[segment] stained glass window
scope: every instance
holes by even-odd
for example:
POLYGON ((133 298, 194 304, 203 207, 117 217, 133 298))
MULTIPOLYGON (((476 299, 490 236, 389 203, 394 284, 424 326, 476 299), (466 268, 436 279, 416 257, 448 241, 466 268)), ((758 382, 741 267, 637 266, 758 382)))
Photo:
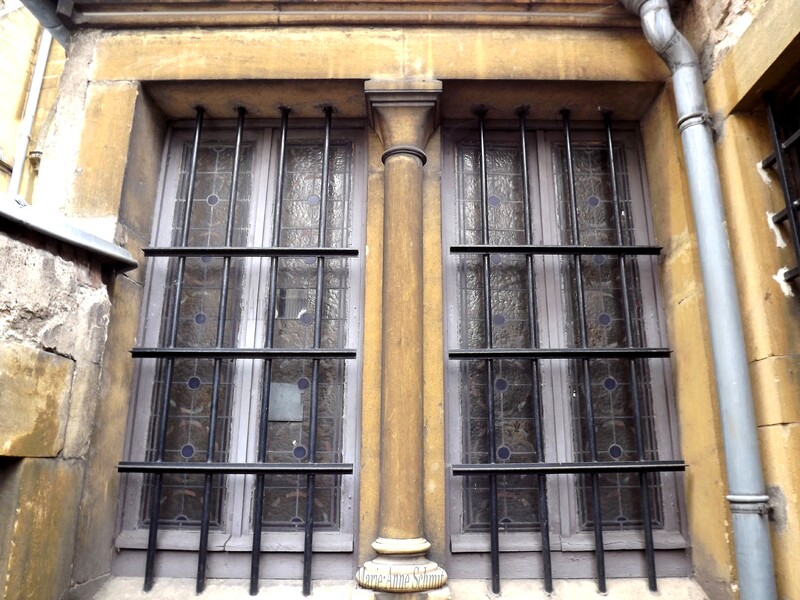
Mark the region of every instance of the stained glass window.
MULTIPOLYGON (((486 189, 482 192, 479 132, 461 126, 446 134, 443 194, 447 332, 449 349, 581 348, 578 320, 584 316, 588 348, 641 348, 666 345, 658 299, 657 262, 652 256, 629 257, 625 262, 631 333, 627 333, 619 255, 581 255, 583 301, 577 301, 576 257, 551 251, 533 255, 530 289, 526 254, 499 248, 488 256, 488 268, 480 251, 451 253, 450 246, 582 246, 648 245, 653 243, 635 134, 629 130, 614 143, 619 207, 614 208, 608 152, 603 130, 590 128, 575 135, 572 145, 578 240, 573 234, 563 134, 549 126, 526 132, 526 160, 518 133, 501 122, 485 131, 486 189), (532 206, 525 217, 525 174, 532 206), (622 240, 616 239, 618 217, 622 240), (487 340, 487 319, 492 328, 487 340)), ((536 361, 498 358, 488 359, 448 361, 449 414, 457 440, 449 443, 451 462, 468 465, 590 462, 582 360, 563 358, 536 361), (537 456, 535 396, 542 400, 543 456, 537 456), (490 387, 494 404, 494 456, 489 458, 488 403, 490 387)), ((588 360, 597 462, 638 461, 632 381, 636 381, 646 461, 674 456, 675 441, 668 390, 668 362, 664 359, 607 359, 588 360)), ((539 478, 534 473, 495 474, 500 547, 519 551, 539 549, 538 534, 542 527, 539 478)), ((590 475, 547 475, 548 526, 556 548, 590 550, 594 521, 590 475)), ((489 551, 491 477, 469 475, 452 479, 453 552, 489 551)), ((600 474, 598 478, 603 530, 631 549, 642 541, 621 542, 613 534, 627 535, 643 528, 639 474, 600 474)), ((675 476, 647 475, 651 525, 656 531, 680 531, 675 476)))
MULTIPOLYGON (((191 203, 187 246, 223 247, 231 225, 231 247, 270 246, 278 223, 278 247, 359 248, 363 203, 357 202, 357 162, 363 161, 356 131, 333 135, 329 151, 324 239, 319 240, 323 162, 322 128, 299 128, 288 136, 279 214, 275 214, 279 134, 274 129, 249 129, 239 159, 237 196, 233 212, 229 212, 235 143, 232 135, 218 126, 200 142, 193 197, 187 200, 192 147, 188 134, 178 131, 168 152, 162 205, 154 227, 154 246, 179 245, 187 204, 191 203)), ((174 358, 169 378, 164 361, 143 361, 137 378, 129 456, 154 460, 162 397, 168 397, 169 406, 164 462, 208 462, 212 385, 217 361, 219 388, 213 461, 221 463, 255 463, 260 404, 266 379, 263 359, 174 358)), ((215 348, 254 348, 266 348, 266 314, 272 258, 262 257, 232 257, 225 284, 222 256, 190 256, 184 260, 182 285, 177 285, 179 258, 150 260, 142 337, 146 345, 169 347, 169 316, 177 303, 178 324, 175 348, 215 348), (220 320, 222 289, 228 286, 224 318, 220 320)), ((270 371, 266 463, 309 463, 313 359, 275 358, 270 371)), ((355 361, 340 359, 319 359, 315 462, 332 463, 352 462, 355 446, 352 436, 358 372, 355 361)), ((314 349, 318 258, 312 256, 275 258, 276 277, 273 349, 314 349)), ((361 271, 352 258, 328 257, 322 264, 321 349, 356 348, 360 339, 358 295, 361 271)), ((264 548, 302 549, 307 483, 305 475, 273 475, 266 476, 262 515, 264 548), (269 538, 280 532, 297 533, 299 544, 281 536, 270 546, 269 538)), ((254 475, 220 475, 214 476, 210 506, 211 550, 252 534, 254 475)), ((201 518, 205 475, 163 474, 159 511, 160 545, 186 547, 168 532, 197 532, 201 518)), ((352 496, 352 485, 336 475, 316 475, 313 507, 314 529, 334 533, 352 529, 353 516, 343 506, 345 496, 352 496)), ((136 532, 145 533, 154 487, 150 476, 130 476, 122 539, 139 548, 136 532)))

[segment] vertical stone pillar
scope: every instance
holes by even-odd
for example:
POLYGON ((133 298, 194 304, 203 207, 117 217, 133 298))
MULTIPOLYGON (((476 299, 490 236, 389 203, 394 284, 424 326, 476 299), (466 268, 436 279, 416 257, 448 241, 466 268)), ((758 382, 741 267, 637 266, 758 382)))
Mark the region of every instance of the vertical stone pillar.
POLYGON ((423 533, 423 310, 422 199, 423 167, 427 159, 424 148, 435 127, 441 81, 370 81, 365 84, 370 121, 384 146, 384 219, 381 423, 379 538, 371 545, 379 556, 357 571, 356 579, 361 586, 378 591, 414 593, 443 587, 447 578, 443 569, 425 557, 430 545, 423 533))

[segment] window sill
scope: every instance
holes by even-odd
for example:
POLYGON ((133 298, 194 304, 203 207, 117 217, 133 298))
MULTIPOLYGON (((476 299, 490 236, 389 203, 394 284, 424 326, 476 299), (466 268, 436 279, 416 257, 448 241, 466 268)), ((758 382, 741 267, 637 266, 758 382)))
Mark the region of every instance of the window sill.
MULTIPOLYGON (((261 552, 303 552, 303 531, 298 532, 267 532, 262 535, 261 552)), ((199 543, 199 531, 173 531, 161 529, 158 536, 158 550, 198 551, 199 543)), ((353 551, 353 535, 349 533, 314 531, 313 552, 338 552, 345 553, 353 551)), ((235 537, 219 532, 209 533, 208 550, 214 552, 250 552, 252 548, 252 535, 235 537)), ((135 531, 124 531, 117 536, 116 547, 121 550, 143 550, 147 548, 148 530, 139 530, 135 531)))
MULTIPOLYGON (((501 532, 499 539, 499 552, 520 552, 541 551, 541 538, 539 532, 501 532)), ((451 535, 451 553, 490 552, 489 533, 470 533, 451 535)), ((604 532, 604 550, 639 550, 645 548, 643 531, 632 531, 630 532, 604 532)), ((582 532, 568 537, 550 536, 551 551, 576 552, 594 551, 594 534, 582 532)), ((655 550, 671 550, 687 548, 690 544, 680 532, 653 531, 655 550)))

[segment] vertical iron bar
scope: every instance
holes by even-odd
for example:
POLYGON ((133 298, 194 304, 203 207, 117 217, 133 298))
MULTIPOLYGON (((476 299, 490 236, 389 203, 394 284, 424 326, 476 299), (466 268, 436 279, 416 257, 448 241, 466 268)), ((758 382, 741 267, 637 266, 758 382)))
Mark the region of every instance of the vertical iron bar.
MULTIPOLYGON (((227 216, 226 232, 224 245, 229 248, 233 242, 235 212, 238 190, 239 166, 244 131, 245 109, 240 106, 237 110, 238 116, 237 129, 227 216)), ((204 482, 199 551, 196 581, 196 593, 204 592, 205 584, 211 499, 213 475, 205 474, 204 482)), ((207 462, 214 462, 215 457, 216 433, 218 413, 222 360, 215 357, 213 365, 212 392, 209 419, 209 429, 207 441, 207 462)), ((225 326, 229 288, 231 257, 224 256, 217 324, 216 347, 221 348, 224 343, 225 326)))
MULTIPOLYGON (((565 145, 567 158, 569 202, 570 208, 572 243, 580 246, 575 180, 570 125, 570 111, 565 109, 561 111, 564 125, 565 145)), ((598 588, 601 594, 606 592, 606 585, 601 506, 599 488, 599 475, 592 472, 591 476, 594 522, 594 532, 596 548, 596 560, 598 579, 598 588)), ((584 403, 588 425, 588 437, 590 462, 597 462, 597 453, 589 361, 582 358, 583 373, 584 403)), ((588 340, 581 255, 574 255, 574 264, 576 275, 580 343, 582 348, 588 348, 588 340)))
MULTIPOLYGON (((263 474, 257 474, 254 495, 253 538, 251 556, 250 595, 256 595, 258 591, 263 510, 264 486, 265 482, 263 474)), ((281 221, 288 125, 289 108, 281 107, 281 132, 275 196, 273 226, 271 241, 271 247, 277 247, 280 243, 281 221)), ((272 373, 272 359, 265 359, 262 383, 259 423, 259 435, 257 453, 257 463, 264 463, 266 459, 270 389, 272 373)), ((270 257, 270 275, 266 316, 266 325, 267 329, 264 347, 268 349, 272 348, 274 343, 275 313, 277 290, 278 257, 270 257)))
MULTIPOLYGON (((645 550, 648 578, 648 586, 651 591, 657 591, 656 569, 649 497, 650 493, 646 472, 640 472, 639 477, 642 515, 645 541, 645 550)), ((603 112, 609 161, 612 198, 614 213, 616 243, 621 246, 625 243, 622 227, 622 209, 619 194, 614 153, 612 122, 611 112, 603 112)), ((638 386, 637 359, 630 359, 631 388, 634 417, 637 459, 643 461, 647 459, 644 442, 641 403, 638 386)), ((634 339, 627 274, 627 256, 619 255, 619 262, 624 318, 627 343, 631 347, 637 345, 634 339)))
MULTIPOLYGON (((150 516, 145 571, 144 591, 151 591, 154 581, 154 568, 160 510, 160 501, 162 485, 162 474, 156 474, 154 478, 150 507, 150 516)), ((180 242, 181 248, 188 245, 190 223, 197 164, 204 112, 203 107, 197 105, 193 144, 190 167, 189 180, 180 242)), ((174 360, 168 359, 165 367, 164 390, 161 401, 156 447, 156 462, 163 462, 164 458, 169 410, 169 399, 173 376, 174 360)), ((185 267, 185 257, 178 257, 174 299, 169 323, 170 325, 168 343, 168 348, 174 348, 177 340, 180 305, 185 267)))
MULTIPOLYGON (((312 589, 310 584, 313 538, 313 512, 315 485, 315 475, 309 474, 307 478, 306 514, 304 538, 303 575, 303 596, 309 596, 312 589)), ((323 247, 325 243, 328 191, 331 119, 332 107, 328 106, 323 109, 325 116, 325 125, 321 184, 318 247, 323 247)), ((312 463, 316 461, 316 432, 320 361, 317 357, 312 361, 312 373, 310 410, 308 462, 312 463)), ((313 349, 321 348, 321 329, 325 257, 319 256, 316 261, 316 281, 313 349)))
MULTIPOLYGON (((490 546, 492 581, 492 592, 500 593, 499 540, 497 485, 496 474, 488 475, 490 487, 490 546)), ((480 143, 481 187, 481 212, 482 226, 481 230, 482 244, 489 245, 488 194, 488 180, 486 160, 485 127, 486 111, 482 109, 477 112, 479 120, 480 143)), ((489 464, 494 464, 496 460, 494 374, 494 361, 487 358, 487 439, 489 464)), ((489 254, 485 252, 482 256, 485 335, 485 347, 490 350, 493 345, 491 293, 490 280, 491 270, 489 254)))
POLYGON ((785 200, 786 208, 786 214, 790 229, 792 241, 798 268, 800 268, 800 225, 798 225, 798 216, 793 204, 794 199, 792 198, 788 183, 788 175, 785 161, 784 152, 779 136, 776 120, 775 107, 775 96, 774 92, 768 92, 765 96, 769 126, 780 180, 785 200))
MULTIPOLYGON (((552 572, 549 535, 549 517, 546 475, 537 475, 538 493, 538 508, 540 524, 545 590, 549 593, 553 591, 552 572)), ((522 108, 518 110, 523 178, 523 205, 525 245, 533 245, 532 224, 532 212, 530 189, 530 179, 528 169, 526 134, 526 117, 527 109, 522 108)), ((542 397, 540 384, 541 380, 540 363, 535 358, 531 363, 531 395, 533 403, 536 462, 545 462, 542 397)), ((538 348, 540 344, 536 309, 537 297, 533 258, 533 254, 526 254, 526 283, 528 304, 527 308, 532 348, 538 348)))

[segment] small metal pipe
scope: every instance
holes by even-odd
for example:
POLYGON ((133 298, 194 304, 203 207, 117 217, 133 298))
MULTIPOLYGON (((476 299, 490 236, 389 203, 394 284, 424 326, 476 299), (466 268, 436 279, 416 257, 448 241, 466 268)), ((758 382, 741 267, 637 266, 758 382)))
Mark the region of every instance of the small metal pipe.
POLYGON ((698 59, 690 44, 674 25, 667 0, 620 0, 628 10, 640 15, 645 36, 673 73, 673 84, 698 242, 720 410, 729 493, 727 497, 733 517, 733 527, 741 600, 776 600, 777 593, 768 519, 768 510, 745 342, 724 210, 709 114, 698 59))
MULTIPOLYGON (((150 518, 145 569, 144 591, 150 591, 154 583, 154 573, 162 483, 162 474, 155 474, 150 507, 150 518)), ((188 242, 201 133, 205 111, 199 105, 196 109, 196 116, 188 186, 180 240, 180 247, 186 247, 188 242)), ((159 423, 156 442, 156 462, 164 461, 169 412, 169 399, 174 369, 174 359, 170 357, 166 360, 163 390, 159 415, 159 423)), ((185 267, 185 258, 180 256, 177 260, 177 269, 172 307, 169 321, 168 338, 168 348, 175 348, 177 340, 180 309, 185 267)))
MULTIPOLYGON (((545 475, 541 475, 537 477, 538 499, 538 516, 539 516, 545 591, 549 593, 553 591, 552 569, 549 533, 549 512, 547 494, 547 480, 545 475)), ((526 246, 533 246, 532 218, 533 210, 530 191, 530 181, 527 156, 527 128, 526 119, 527 109, 518 110, 520 141, 521 165, 523 180, 523 211, 525 242, 526 246)), ((543 463, 545 459, 544 428, 543 423, 543 405, 541 387, 541 371, 538 359, 532 359, 530 364, 531 370, 531 386, 534 421, 534 439, 537 462, 543 463)), ((533 254, 527 253, 525 257, 526 263, 526 282, 528 323, 530 331, 531 349, 537 349, 540 345, 538 326, 537 295, 533 254)))
MULTIPOLYGON (((650 511, 650 493, 646 473, 642 472, 639 476, 640 497, 645 543, 645 551, 649 590, 657 592, 657 583, 653 533, 650 511)), ((605 125, 614 218, 615 237, 617 245, 623 245, 626 241, 623 232, 623 219, 624 211, 621 204, 617 182, 616 163, 614 153, 613 131, 611 113, 606 111, 603 115, 605 125)), ((636 358, 630 358, 629 363, 631 396, 634 422, 637 459, 641 461, 646 459, 637 371, 638 366, 636 358)), ((625 330, 627 344, 632 347, 638 344, 634 337, 627 274, 628 268, 626 255, 619 255, 620 284, 622 289, 622 299, 625 330)))
POLYGON ((32 76, 22 120, 17 139, 12 170, 8 190, 9 195, 16 196, 19 192, 35 117, 40 97, 50 49, 52 37, 48 30, 43 29, 40 36, 35 67, 32 76))
POLYGON ((59 42, 62 46, 66 46, 67 40, 70 32, 61 21, 57 14, 57 2, 50 0, 21 0, 27 9, 31 12, 50 35, 59 42))
MULTIPOLYGON (((282 206, 288 132, 288 119, 290 111, 287 107, 281 107, 281 132, 279 146, 273 225, 271 243, 272 249, 280 245, 282 206)), ((254 494, 253 540, 251 554, 250 595, 257 595, 259 584, 261 536, 263 528, 263 505, 265 480, 263 474, 258 474, 254 494)), ((264 366, 264 374, 262 380, 257 457, 258 464, 266 461, 269 407, 273 364, 271 358, 266 358, 264 366)), ((278 256, 272 256, 270 262, 270 274, 266 320, 267 331, 264 345, 264 349, 273 349, 274 340, 278 269, 279 265, 278 256)))
MULTIPOLYGON (((500 592, 499 544, 498 505, 497 481, 495 475, 490 475, 490 550, 492 590, 495 594, 500 592)), ((483 245, 489 245, 488 196, 487 158, 485 138, 485 110, 480 110, 477 114, 479 121, 481 200, 481 236, 483 245)), ((487 371, 487 434, 488 460, 490 464, 495 463, 496 457, 494 376, 494 362, 490 357, 485 360, 487 371)), ((487 253, 482 256, 485 349, 492 349, 493 343, 491 289, 491 268, 490 255, 487 253)))
MULTIPOLYGON (((319 205, 318 247, 324 246, 327 226, 327 212, 329 192, 329 164, 330 158, 332 107, 327 105, 323 110, 325 118, 320 200, 319 205)), ((307 477, 306 496, 306 517, 304 527, 303 586, 303 595, 308 596, 311 592, 311 570, 313 538, 313 510, 315 491, 315 476, 310 473, 307 477)), ((316 461, 317 418, 319 390, 320 361, 315 358, 312 363, 312 373, 309 424, 308 462, 312 463, 316 461)), ((321 339, 324 293, 323 295, 325 258, 320 256, 316 260, 316 279, 313 348, 320 349, 321 339)))
MULTIPOLYGON (((237 111, 238 115, 237 130, 228 205, 225 240, 225 246, 232 245, 235 226, 235 212, 238 193, 239 165, 241 157, 244 129, 245 109, 240 107, 237 111)), ((206 567, 210 521, 210 511, 213 477, 210 473, 205 475, 201 519, 200 540, 196 581, 196 591, 199 595, 205 590, 206 567)), ((213 362, 212 389, 209 419, 209 429, 207 439, 206 462, 211 463, 215 462, 215 452, 220 390, 222 374, 222 359, 216 357, 213 362)), ((225 328, 230 281, 231 257, 226 255, 223 259, 223 264, 215 346, 222 347, 224 343, 225 328)))
MULTIPOLYGON (((592 492, 593 518, 595 545, 595 559, 597 571, 598 589, 600 593, 606 593, 606 581, 602 521, 602 512, 599 477, 596 473, 590 474, 592 492)), ((578 221, 576 190, 570 126, 570 110, 562 109, 568 179, 568 197, 572 243, 580 246, 580 233, 578 221)), ((585 417, 587 421, 588 447, 591 462, 597 462, 597 450, 593 402, 592 398, 590 369, 588 360, 582 359, 582 364, 585 417)), ((588 348, 588 337, 581 256, 574 254, 574 265, 576 280, 576 290, 580 345, 582 349, 588 348)))

